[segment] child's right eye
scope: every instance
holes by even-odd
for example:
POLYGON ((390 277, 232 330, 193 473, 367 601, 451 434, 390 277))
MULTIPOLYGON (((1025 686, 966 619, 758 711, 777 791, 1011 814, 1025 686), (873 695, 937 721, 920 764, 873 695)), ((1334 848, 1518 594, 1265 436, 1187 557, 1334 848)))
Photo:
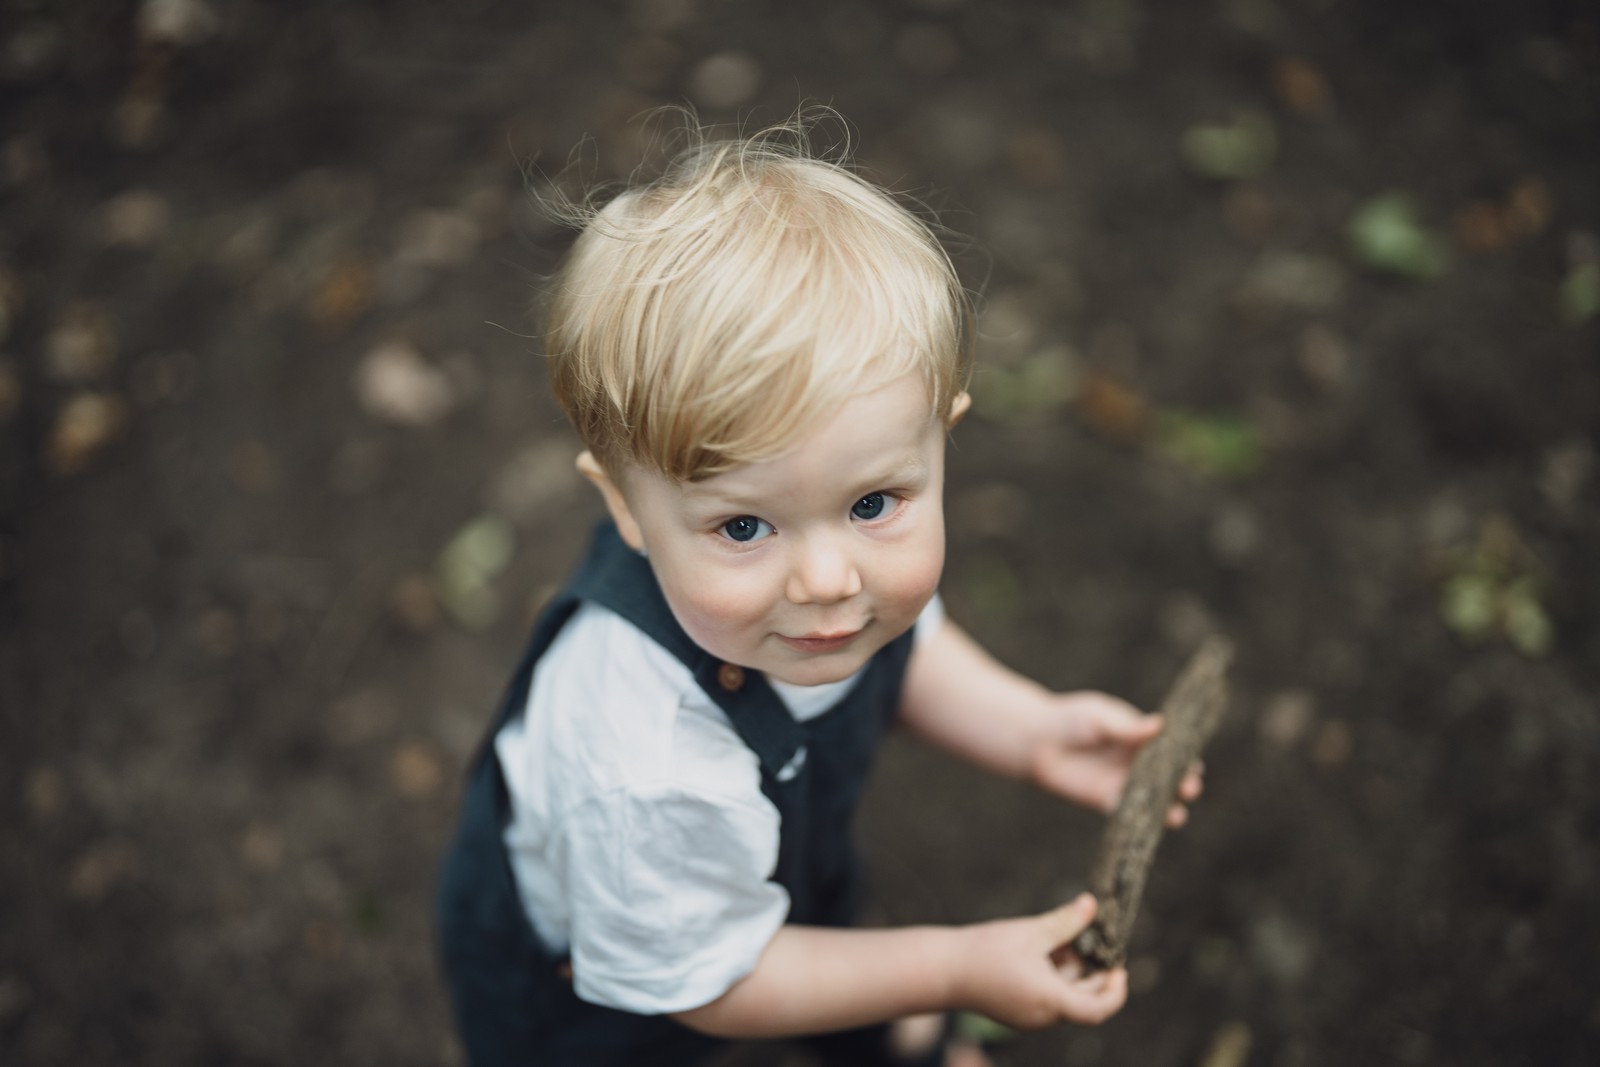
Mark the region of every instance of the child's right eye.
POLYGON ((749 543, 765 538, 773 532, 771 525, 765 521, 753 516, 741 516, 724 523, 721 531, 731 540, 741 543, 749 543))

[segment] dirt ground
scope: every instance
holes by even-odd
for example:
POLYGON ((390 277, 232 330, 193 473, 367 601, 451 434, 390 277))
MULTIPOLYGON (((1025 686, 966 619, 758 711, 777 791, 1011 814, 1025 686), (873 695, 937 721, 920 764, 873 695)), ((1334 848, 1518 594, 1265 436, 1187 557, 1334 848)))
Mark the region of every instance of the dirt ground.
MULTIPOLYGON (((461 1062, 432 960, 429 891, 461 775, 533 612, 577 553, 598 506, 570 470, 575 446, 543 384, 530 297, 568 239, 531 202, 577 147, 600 178, 631 171, 647 142, 635 117, 654 105, 693 100, 707 119, 781 120, 804 98, 847 115, 863 166, 939 211, 982 306, 977 413, 958 429, 951 455, 949 609, 1000 656, 1057 687, 1101 687, 1150 705, 1205 633, 1237 639, 1236 706, 1209 754, 1208 792, 1190 827, 1163 844, 1136 939, 1130 1005, 1106 1027, 1025 1035, 996 1052, 1007 1065, 1580 1065, 1600 1061, 1600 179, 1600 17, 1588 3, 1394 5, 1371 0, 779 3, 679 0, 594 3, 3 0, 0 35, 0 1064, 428 1064, 461 1062)), ((898 739, 885 754, 862 823, 882 922, 965 921, 1042 909, 1082 887, 1100 821, 898 739)))

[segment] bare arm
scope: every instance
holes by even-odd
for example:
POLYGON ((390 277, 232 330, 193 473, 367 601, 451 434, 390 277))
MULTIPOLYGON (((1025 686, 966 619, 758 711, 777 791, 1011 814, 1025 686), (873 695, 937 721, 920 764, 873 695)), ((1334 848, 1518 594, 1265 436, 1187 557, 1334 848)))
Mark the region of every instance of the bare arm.
POLYGON ((847 930, 786 926, 773 938, 752 972, 712 1003, 674 1016, 689 1027, 723 1037, 771 1037, 853 1028, 922 1012, 973 1009, 1013 1026, 1033 1029, 1069 1019, 1084 1023, 1100 1022, 1120 1008, 1126 997, 1126 974, 1122 969, 1085 975, 1076 956, 1066 947, 1095 913, 1093 898, 1086 896, 1044 915, 961 927, 910 927, 887 930, 847 930))
POLYGON ((933 634, 915 646, 906 672, 900 713, 902 723, 918 735, 981 766, 1009 777, 1026 777, 1030 772, 1033 751, 1049 729, 1051 692, 999 662, 947 617, 933 634))
MULTIPOLYGON (((915 647, 907 671, 901 706, 901 722, 920 736, 983 767, 1008 776, 1029 779, 1041 788, 1096 810, 1111 811, 1121 795, 1132 760, 1140 748, 1156 736, 1162 726, 1159 716, 1145 715, 1126 702, 1096 691, 1054 693, 998 662, 948 618, 937 631, 915 647)), ((1197 799, 1203 789, 1198 767, 1185 778, 1167 821, 1169 826, 1181 826, 1188 816, 1184 803, 1197 799)))

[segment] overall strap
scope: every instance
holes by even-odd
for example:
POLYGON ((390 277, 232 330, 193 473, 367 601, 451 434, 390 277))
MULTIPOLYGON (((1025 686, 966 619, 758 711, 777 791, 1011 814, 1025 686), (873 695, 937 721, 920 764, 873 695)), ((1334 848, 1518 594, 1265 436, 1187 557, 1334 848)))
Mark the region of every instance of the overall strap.
POLYGON ((589 590, 606 584, 602 572, 617 560, 616 548, 620 546, 623 553, 629 554, 610 523, 602 523, 597 529, 576 574, 561 591, 541 609, 518 665, 503 696, 497 713, 474 763, 479 762, 493 746, 493 739, 508 722, 522 714, 528 698, 535 666, 577 610, 589 590))
POLYGON ((795 765, 805 741, 805 732, 761 675, 720 661, 696 645, 673 616, 647 559, 625 545, 612 522, 604 522, 597 528, 592 549, 569 588, 568 596, 593 601, 621 616, 680 660, 711 699, 725 712, 738 735, 757 756, 765 773, 776 776, 795 765))

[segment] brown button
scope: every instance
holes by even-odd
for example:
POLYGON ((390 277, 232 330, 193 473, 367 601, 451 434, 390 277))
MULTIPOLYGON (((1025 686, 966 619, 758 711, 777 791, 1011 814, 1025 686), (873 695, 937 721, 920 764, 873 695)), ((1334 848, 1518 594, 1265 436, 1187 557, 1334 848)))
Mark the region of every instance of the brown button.
POLYGON ((556 972, 560 979, 570 984, 573 979, 573 971, 570 963, 566 962, 562 962, 557 965, 556 972))
POLYGON ((718 681, 724 689, 730 692, 735 692, 741 689, 746 679, 742 667, 729 663, 723 663, 718 671, 718 681))

